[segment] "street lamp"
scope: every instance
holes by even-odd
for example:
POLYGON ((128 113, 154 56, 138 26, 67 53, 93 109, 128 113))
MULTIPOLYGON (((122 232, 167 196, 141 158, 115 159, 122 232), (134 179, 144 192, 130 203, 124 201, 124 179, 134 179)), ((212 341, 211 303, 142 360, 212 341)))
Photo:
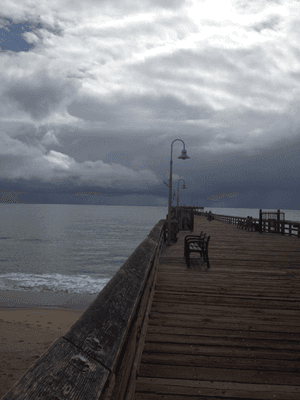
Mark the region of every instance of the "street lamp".
POLYGON ((183 149, 180 156, 177 158, 185 160, 191 158, 187 156, 187 153, 185 149, 185 143, 180 139, 176 139, 172 142, 171 147, 171 151, 170 166, 170 170, 169 189, 169 195, 168 214, 168 231, 167 246, 171 246, 171 219, 172 199, 172 157, 173 143, 176 141, 181 141, 183 144, 183 149))
POLYGON ((185 182, 184 179, 180 179, 178 180, 177 191, 177 207, 179 207, 179 182, 182 181, 184 182, 183 185, 183 189, 186 189, 185 184, 185 182))

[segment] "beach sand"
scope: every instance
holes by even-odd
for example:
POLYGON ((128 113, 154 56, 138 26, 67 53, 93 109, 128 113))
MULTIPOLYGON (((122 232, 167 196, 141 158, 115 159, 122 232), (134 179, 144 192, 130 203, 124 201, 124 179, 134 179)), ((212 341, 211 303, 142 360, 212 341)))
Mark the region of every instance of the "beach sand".
POLYGON ((64 335, 81 315, 83 310, 75 310, 55 308, 23 308, 19 309, 13 308, 1 308, 0 314, 0 400, 7 392, 29 368, 48 348, 55 340, 64 335))
POLYGON ((7 392, 50 346, 56 340, 67 333, 71 327, 77 320, 94 299, 96 295, 45 292, 20 291, 6 290, 0 290, 0 400, 7 392))

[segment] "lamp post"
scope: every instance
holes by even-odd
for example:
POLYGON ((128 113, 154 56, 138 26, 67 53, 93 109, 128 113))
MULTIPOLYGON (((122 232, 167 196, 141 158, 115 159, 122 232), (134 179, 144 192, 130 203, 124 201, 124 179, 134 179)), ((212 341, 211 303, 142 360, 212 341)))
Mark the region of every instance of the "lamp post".
POLYGON ((185 184, 185 182, 184 179, 180 179, 178 180, 177 195, 177 207, 179 207, 179 182, 182 181, 184 182, 183 185, 183 189, 186 189, 185 184))
POLYGON ((187 156, 187 153, 185 149, 185 143, 180 139, 176 139, 172 142, 171 147, 171 151, 170 166, 170 170, 169 189, 169 194, 168 213, 168 229, 167 246, 171 246, 171 219, 172 199, 172 157, 173 143, 176 141, 181 141, 183 144, 183 149, 180 156, 177 158, 185 160, 191 158, 187 156))

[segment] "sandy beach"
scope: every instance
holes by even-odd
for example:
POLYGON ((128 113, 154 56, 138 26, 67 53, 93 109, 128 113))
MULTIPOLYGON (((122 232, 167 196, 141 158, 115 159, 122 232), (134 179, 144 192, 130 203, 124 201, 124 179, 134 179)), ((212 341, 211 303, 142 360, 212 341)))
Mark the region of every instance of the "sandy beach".
POLYGON ((0 400, 7 392, 50 346, 54 341, 65 334, 82 314, 94 299, 96 295, 45 292, 20 291, 6 290, 0 290, 0 400))
POLYGON ((39 357, 43 354, 52 343, 67 332, 74 323, 82 314, 83 310, 68 310, 56 308, 51 309, 47 308, 7 309, 2 308, 0 311, 0 357, 1 361, 0 366, 0 400, 7 392, 39 357))

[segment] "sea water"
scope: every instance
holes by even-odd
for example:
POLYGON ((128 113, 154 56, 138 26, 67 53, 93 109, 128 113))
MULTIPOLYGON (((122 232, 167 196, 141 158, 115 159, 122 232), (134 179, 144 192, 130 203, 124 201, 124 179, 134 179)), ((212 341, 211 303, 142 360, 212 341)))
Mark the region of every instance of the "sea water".
POLYGON ((0 291, 15 291, 48 293, 83 294, 98 294, 136 248, 147 236, 158 221, 166 218, 167 209, 163 207, 96 206, 92 205, 61 205, 29 204, 0 204, 0 291))
MULTIPOLYGON (((11 291, 22 293, 31 293, 94 295, 98 294, 105 285, 114 275, 136 248, 147 236, 155 224, 161 219, 166 219, 167 207, 153 207, 77 205, 14 204, 0 204, 0 291, 7 293, 11 291)), ((251 216, 258 218, 259 214, 259 209, 225 208, 205 208, 204 211, 211 211, 217 214, 246 217, 251 216)), ((285 215, 285 220, 300 221, 300 210, 281 210, 285 215)))

